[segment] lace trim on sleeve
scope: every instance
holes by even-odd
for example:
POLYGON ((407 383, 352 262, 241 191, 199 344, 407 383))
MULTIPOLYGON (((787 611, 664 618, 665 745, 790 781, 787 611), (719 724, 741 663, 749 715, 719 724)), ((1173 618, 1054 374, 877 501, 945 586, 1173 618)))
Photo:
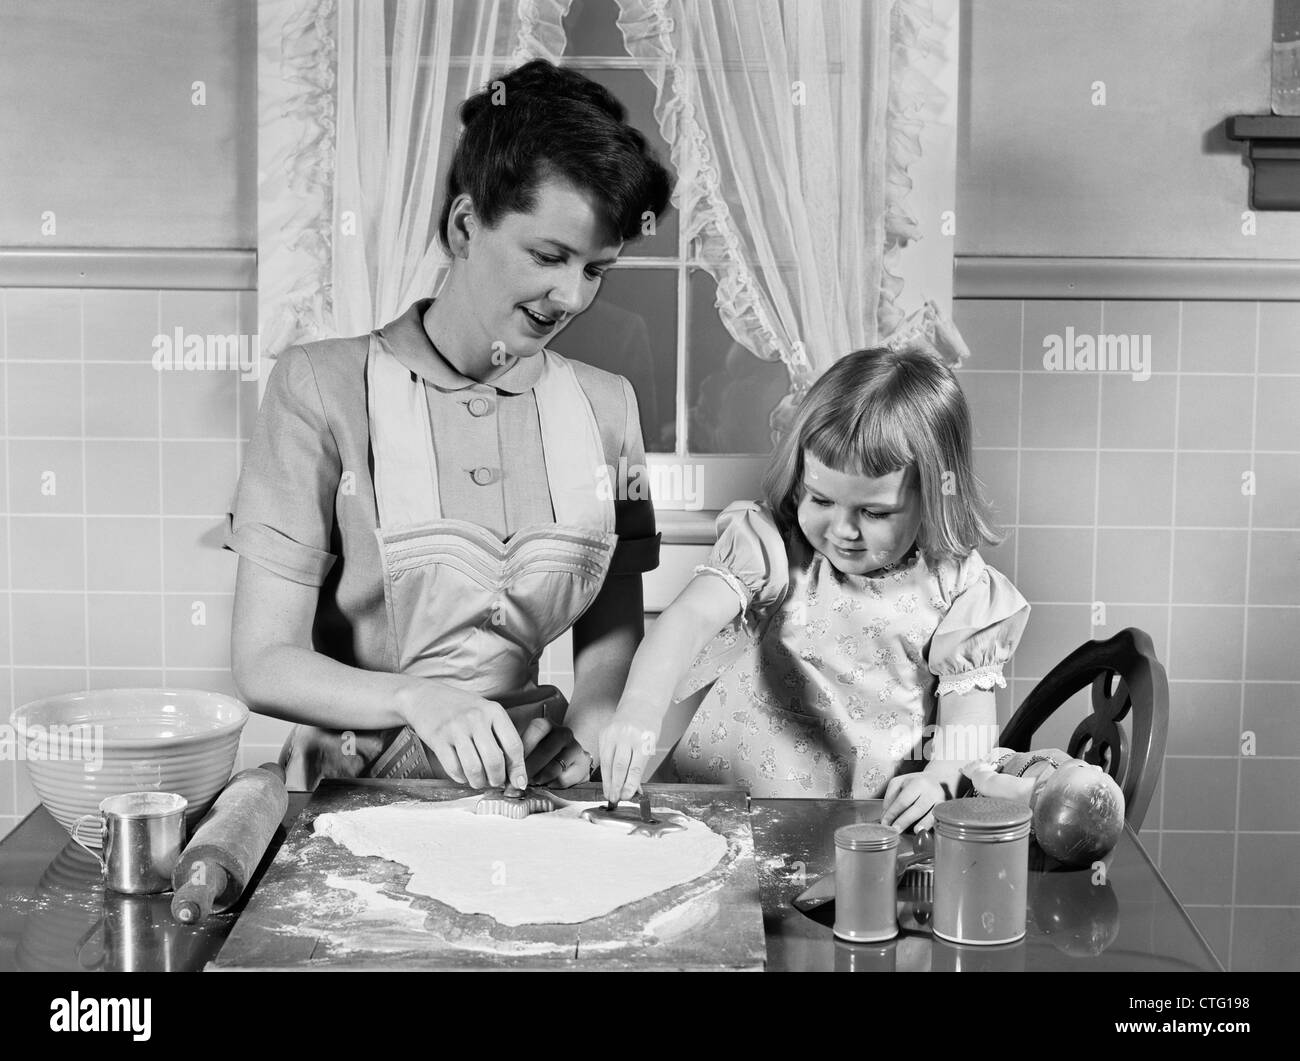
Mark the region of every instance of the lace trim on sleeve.
POLYGON ((989 690, 995 687, 1006 688, 1006 681, 1002 673, 1003 665, 999 663, 978 668, 953 675, 945 675, 940 678, 937 695, 940 696, 953 692, 960 694, 968 693, 977 688, 989 690))
POLYGON ((735 593, 739 601, 739 610, 742 615, 748 610, 750 598, 748 591, 739 578, 733 573, 723 568, 705 564, 695 566, 692 573, 696 575, 706 573, 714 575, 722 579, 735 593))

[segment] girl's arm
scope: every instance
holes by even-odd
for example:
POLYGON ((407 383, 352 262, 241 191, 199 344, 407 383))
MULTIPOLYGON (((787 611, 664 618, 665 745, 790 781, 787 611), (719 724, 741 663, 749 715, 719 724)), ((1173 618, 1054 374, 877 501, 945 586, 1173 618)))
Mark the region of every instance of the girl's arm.
POLYGON ((737 598, 732 588, 715 575, 697 575, 657 619, 637 650, 614 719, 600 736, 600 759, 606 796, 610 800, 628 798, 637 791, 646 763, 655 755, 659 730, 671 703, 672 693, 703 646, 737 613, 737 598))
POLYGON ((974 760, 986 756, 997 744, 996 704, 993 691, 976 688, 967 693, 947 692, 939 698, 938 724, 931 748, 931 757, 923 772, 942 785, 946 786, 948 799, 954 795, 962 775, 962 767, 974 760))
POLYGON ((938 803, 955 796, 963 767, 972 760, 988 754, 996 744, 996 706, 992 691, 974 689, 967 693, 946 693, 939 698, 938 723, 930 749, 930 759, 923 771, 897 775, 889 781, 884 793, 881 820, 883 824, 892 824, 902 832, 912 826, 918 831, 934 828, 933 809, 938 803))
POLYGON ((718 577, 702 574, 693 578, 654 623, 635 656, 618 709, 619 714, 661 722, 670 705, 672 693, 697 655, 715 634, 737 613, 736 593, 718 577))

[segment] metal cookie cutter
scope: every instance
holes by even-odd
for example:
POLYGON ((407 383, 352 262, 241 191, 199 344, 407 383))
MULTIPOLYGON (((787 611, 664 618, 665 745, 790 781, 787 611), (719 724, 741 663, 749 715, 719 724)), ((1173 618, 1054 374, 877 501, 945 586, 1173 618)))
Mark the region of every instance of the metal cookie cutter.
POLYGON ((592 807, 581 812, 580 816, 591 823, 620 829, 629 834, 656 838, 669 833, 685 831, 684 816, 675 811, 661 812, 659 818, 652 814, 650 796, 644 785, 639 793, 637 805, 629 802, 617 804, 610 802, 604 806, 592 807))

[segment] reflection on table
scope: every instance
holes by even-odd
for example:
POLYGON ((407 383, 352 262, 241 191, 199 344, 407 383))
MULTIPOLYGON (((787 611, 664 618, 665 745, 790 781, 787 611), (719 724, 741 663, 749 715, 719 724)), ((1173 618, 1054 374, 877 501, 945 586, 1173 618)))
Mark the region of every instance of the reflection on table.
POLYGON ((1129 827, 1102 869, 1066 870, 1031 848, 1026 938, 1000 946, 957 945, 931 936, 929 922, 932 903, 900 890, 898 938, 883 944, 847 943, 832 936, 834 909, 831 903, 804 914, 791 903, 812 881, 834 870, 834 829, 846 824, 879 820, 881 801, 755 799, 751 805, 770 970, 907 971, 1223 970, 1129 827))

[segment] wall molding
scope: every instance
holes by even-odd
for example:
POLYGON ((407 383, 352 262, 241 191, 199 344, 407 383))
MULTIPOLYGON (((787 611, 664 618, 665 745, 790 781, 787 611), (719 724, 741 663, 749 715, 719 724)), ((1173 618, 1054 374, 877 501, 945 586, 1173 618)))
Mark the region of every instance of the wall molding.
MULTIPOLYGON (((954 265, 954 297, 970 299, 1043 299, 1300 301, 1300 260, 957 256, 954 265)), ((90 248, 0 248, 0 287, 58 287, 235 290, 257 289, 257 251, 249 249, 90 248)))
POLYGON ((967 299, 1150 300, 1300 301, 1300 260, 1132 258, 1091 258, 957 256, 954 265, 954 297, 967 299))
POLYGON ((257 283, 257 256, 255 250, 139 248, 6 248, 0 250, 0 287, 191 289, 214 290, 255 290, 257 283))

